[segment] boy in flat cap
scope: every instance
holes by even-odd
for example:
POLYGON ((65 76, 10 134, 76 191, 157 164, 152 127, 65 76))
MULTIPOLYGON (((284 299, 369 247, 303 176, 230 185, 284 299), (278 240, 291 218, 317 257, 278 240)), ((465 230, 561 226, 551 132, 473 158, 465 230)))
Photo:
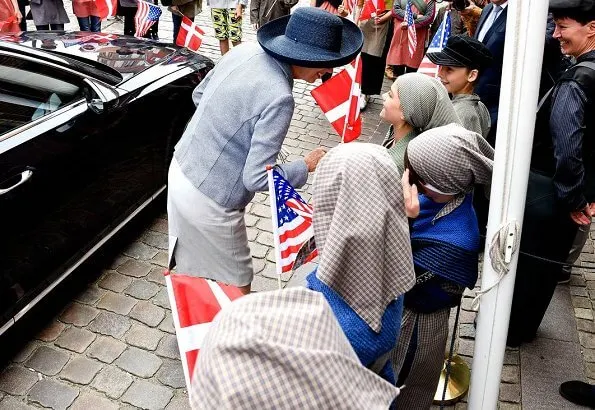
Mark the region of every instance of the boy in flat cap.
POLYGON ((563 263, 567 258, 572 247, 582 248, 586 236, 576 238, 580 227, 587 235, 595 209, 595 118, 592 114, 595 101, 595 0, 550 0, 550 7, 555 23, 554 37, 559 41, 562 53, 576 58, 577 63, 566 71, 540 103, 537 119, 528 190, 519 260, 508 335, 508 345, 513 346, 533 339, 545 313, 562 272, 561 265, 527 256, 529 254, 563 263))
POLYGON ((427 53, 428 58, 439 67, 438 77, 449 93, 453 95, 452 102, 456 112, 464 127, 487 138, 491 125, 489 111, 474 92, 475 85, 482 71, 492 63, 492 55, 488 48, 478 40, 463 35, 451 36, 442 52, 427 53))

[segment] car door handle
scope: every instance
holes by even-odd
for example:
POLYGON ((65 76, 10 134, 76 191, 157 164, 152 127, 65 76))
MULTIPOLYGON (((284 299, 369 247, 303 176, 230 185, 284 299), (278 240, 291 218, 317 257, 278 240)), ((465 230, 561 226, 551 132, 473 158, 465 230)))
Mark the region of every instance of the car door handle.
POLYGON ((31 178, 32 174, 33 176, 33 171, 29 169, 27 169, 20 174, 20 180, 15 184, 9 187, 4 189, 0 189, 0 195, 6 194, 7 193, 21 185, 31 178))

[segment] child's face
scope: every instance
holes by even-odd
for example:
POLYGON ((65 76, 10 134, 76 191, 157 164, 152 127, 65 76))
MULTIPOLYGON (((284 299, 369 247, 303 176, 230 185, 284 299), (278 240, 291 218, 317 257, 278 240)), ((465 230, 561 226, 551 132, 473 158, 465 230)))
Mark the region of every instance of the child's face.
POLYGON ((473 92, 473 83, 477 78, 478 74, 478 70, 471 70, 465 67, 439 66, 438 76, 442 83, 444 85, 448 92, 454 95, 461 94, 469 94, 473 92))
POLYGON ((388 93, 383 94, 383 108, 379 114, 381 118, 385 121, 394 125, 398 127, 406 122, 397 90, 397 84, 398 83, 394 82, 391 87, 388 93))

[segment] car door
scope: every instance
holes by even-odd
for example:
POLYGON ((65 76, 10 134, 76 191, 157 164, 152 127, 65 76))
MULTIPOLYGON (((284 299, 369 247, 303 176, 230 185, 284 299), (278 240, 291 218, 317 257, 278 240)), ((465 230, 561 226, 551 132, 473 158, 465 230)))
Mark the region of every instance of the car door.
POLYGON ((126 109, 113 102, 112 108, 90 109, 88 102, 96 98, 83 77, 67 69, 0 51, 0 227, 0 312, 3 325, 15 315, 17 319, 49 289, 66 275, 113 233, 124 221, 152 197, 155 185, 152 142, 125 126, 126 109))

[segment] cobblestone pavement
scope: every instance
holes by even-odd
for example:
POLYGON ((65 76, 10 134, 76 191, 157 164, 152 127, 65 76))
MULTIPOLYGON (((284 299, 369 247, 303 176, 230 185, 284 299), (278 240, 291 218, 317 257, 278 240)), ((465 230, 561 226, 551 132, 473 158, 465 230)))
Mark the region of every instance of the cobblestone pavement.
MULTIPOLYGON (((76 297, 9 361, 0 375, 0 409, 13 409, 45 407, 57 409, 115 409, 119 408, 188 409, 187 395, 162 273, 167 259, 167 216, 163 212, 113 260, 105 261, 97 280, 76 297)), ((317 146, 332 147, 338 143, 338 138, 309 94, 312 86, 297 80, 294 89, 296 109, 284 147, 290 154, 289 160, 300 157, 317 146)), ((246 222, 256 276, 253 283, 253 291, 277 289, 275 273, 268 194, 258 193, 247 209, 246 222)), ((595 297, 595 273, 577 270, 573 274, 570 287, 585 363, 585 371, 590 381, 595 381, 595 330, 592 301, 595 297)), ((508 349, 505 357, 500 396, 500 409, 521 409, 521 369, 519 349, 508 349)), ((459 353, 471 366, 475 333, 473 323, 476 314, 470 309, 475 290, 465 292, 461 314, 459 353)), ((365 120, 361 140, 379 144, 388 127, 377 118, 382 105, 379 97, 374 97, 364 115, 365 120)), ((197 19, 197 23, 206 30, 208 37, 203 41, 202 52, 216 61, 219 57, 218 42, 215 38, 207 9, 197 19)), ((172 40, 171 16, 165 11, 158 30, 162 40, 172 40)), ((307 267, 292 275, 283 275, 282 282, 285 287, 299 285, 308 271, 307 267)), ((595 254, 591 239, 581 255, 585 265, 595 267, 595 254)), ((118 19, 104 22, 103 31, 121 33, 123 24, 118 19)), ((244 25, 244 41, 256 41, 246 15, 244 25)), ((77 29, 75 17, 70 13, 72 23, 66 29, 77 29)), ((302 192, 309 199, 309 183, 302 192)), ((463 409, 467 406, 464 400, 455 409, 463 409)), ((70 2, 66 0, 66 9, 71 10, 70 2)), ((390 85, 385 81, 385 89, 390 85)))

